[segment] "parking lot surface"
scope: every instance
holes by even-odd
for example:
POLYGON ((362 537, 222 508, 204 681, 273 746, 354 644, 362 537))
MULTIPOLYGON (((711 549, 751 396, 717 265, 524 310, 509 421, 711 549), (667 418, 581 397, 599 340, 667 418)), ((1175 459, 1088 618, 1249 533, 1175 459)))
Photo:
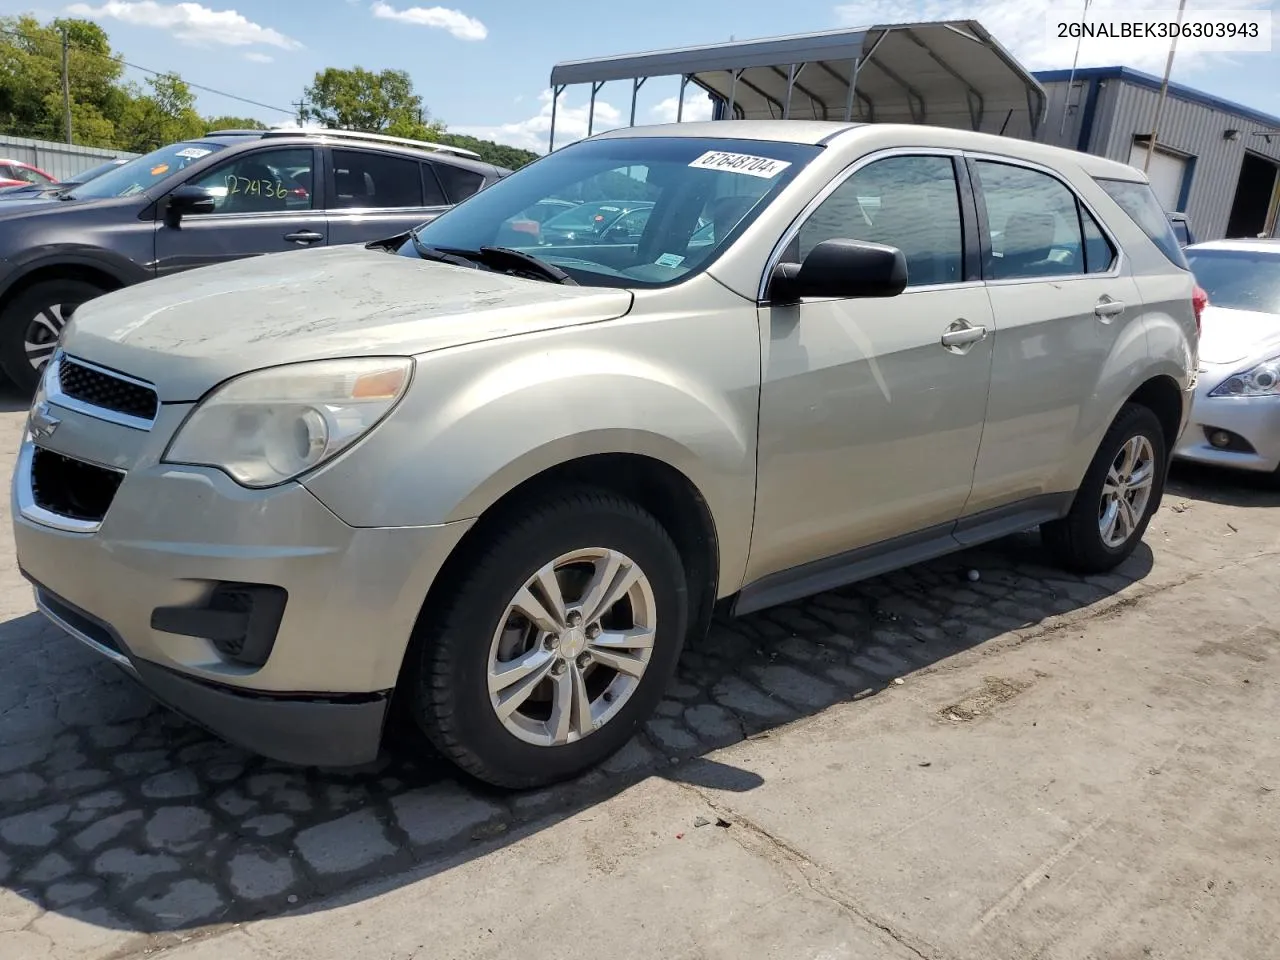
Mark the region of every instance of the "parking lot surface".
MULTIPOLYGON (((340 772, 291 769, 225 745, 158 706, 116 670, 39 618, 15 564, 6 516, 0 586, 0 958, 131 958, 163 952, 179 958, 602 957, 1010 958, 1273 957, 1280 926, 1273 909, 1280 842, 1280 687, 1275 680, 1280 496, 1260 483, 1180 471, 1141 549, 1114 575, 1081 579, 1046 567, 1035 536, 1025 536, 734 621, 717 622, 708 638, 685 652, 677 681, 642 735, 601 769, 572 784, 515 796, 479 788, 402 738, 370 768, 340 772)), ((8 478, 23 416, 15 402, 0 417, 1 474, 8 478)))

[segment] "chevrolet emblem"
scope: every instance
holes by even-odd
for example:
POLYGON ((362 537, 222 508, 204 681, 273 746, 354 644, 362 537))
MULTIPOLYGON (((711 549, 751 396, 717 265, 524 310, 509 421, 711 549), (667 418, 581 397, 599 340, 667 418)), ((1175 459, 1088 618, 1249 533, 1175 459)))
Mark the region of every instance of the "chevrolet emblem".
POLYGON ((34 437, 45 439, 51 437, 60 423, 60 419, 52 415, 49 404, 43 400, 33 408, 29 417, 29 430, 34 437))

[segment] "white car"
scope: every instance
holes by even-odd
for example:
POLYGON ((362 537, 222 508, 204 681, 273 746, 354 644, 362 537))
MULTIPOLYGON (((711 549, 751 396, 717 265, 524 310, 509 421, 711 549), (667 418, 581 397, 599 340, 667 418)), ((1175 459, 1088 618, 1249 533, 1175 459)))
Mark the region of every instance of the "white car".
POLYGON ((1185 252, 1198 284, 1209 296, 1202 314, 1198 383, 1190 423, 1175 450, 1176 458, 1276 475, 1280 466, 1280 239, 1251 239, 1214 241, 1190 245, 1185 252))

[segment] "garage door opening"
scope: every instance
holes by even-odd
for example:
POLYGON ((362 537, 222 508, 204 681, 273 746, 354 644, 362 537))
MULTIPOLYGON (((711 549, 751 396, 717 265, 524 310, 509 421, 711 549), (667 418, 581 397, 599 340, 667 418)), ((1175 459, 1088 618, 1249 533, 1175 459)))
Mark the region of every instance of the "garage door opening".
POLYGON ((1277 195, 1280 191, 1280 169, 1275 162, 1261 156, 1246 152, 1242 163, 1240 176, 1229 218, 1226 233, 1226 238, 1252 238, 1269 235, 1275 224, 1277 195))
POLYGON ((1132 144, 1128 163, 1140 170, 1146 170, 1153 190, 1166 211, 1178 213, 1180 200, 1184 195, 1185 180, 1188 175, 1188 157, 1157 147, 1148 160, 1150 136, 1135 136, 1132 144))

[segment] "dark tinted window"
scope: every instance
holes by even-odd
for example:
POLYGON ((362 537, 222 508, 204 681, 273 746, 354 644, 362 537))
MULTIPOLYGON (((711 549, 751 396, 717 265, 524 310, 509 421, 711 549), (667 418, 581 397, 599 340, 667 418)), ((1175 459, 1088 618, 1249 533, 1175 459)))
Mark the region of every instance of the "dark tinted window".
POLYGON ((423 186, 418 162, 412 159, 359 151, 336 150, 332 151, 334 171, 334 196, 329 206, 336 208, 398 208, 423 206, 423 186))
POLYGON ((1188 264, 1174 234, 1166 213, 1148 183, 1107 179, 1097 179, 1098 183, 1125 212, 1147 235, 1172 263, 1187 270, 1188 264))
POLYGON ((1188 260, 1196 281, 1207 293, 1211 304, 1224 308, 1280 314, 1280 248, 1275 253, 1249 250, 1204 249, 1190 251, 1188 260))
POLYGON ((818 243, 831 239, 851 239, 887 244, 903 251, 908 265, 908 287, 962 281, 963 241, 959 197, 951 158, 931 156, 899 156, 876 161, 854 173, 829 195, 800 229, 795 257, 801 261, 818 243))
POLYGON ((212 168, 209 172, 190 181, 191 185, 203 187, 215 195, 216 213, 282 212, 288 210, 306 210, 312 207, 311 177, 314 155, 312 148, 286 148, 271 150, 260 150, 238 155, 212 168))
POLYGON ((1046 173, 1014 165, 980 160, 976 165, 987 212, 991 251, 983 273, 987 279, 1034 278, 1085 273, 1082 233, 1075 195, 1060 181, 1046 173))
POLYGON ((1181 245, 1188 245, 1191 241, 1185 221, 1171 221, 1175 236, 1181 245))
POLYGON ((438 163, 433 165, 439 177, 449 201, 456 204, 464 200, 480 190, 484 182, 484 177, 480 174, 471 170, 443 163, 438 163))
POLYGON ((1083 232, 1085 252, 1084 265, 1087 273, 1106 273, 1111 267, 1117 254, 1111 243, 1102 232, 1097 222, 1082 204, 1077 204, 1083 232))
POLYGON ((442 206, 447 205, 448 201, 437 176, 433 164, 425 163, 420 165, 424 188, 424 206, 442 206))

